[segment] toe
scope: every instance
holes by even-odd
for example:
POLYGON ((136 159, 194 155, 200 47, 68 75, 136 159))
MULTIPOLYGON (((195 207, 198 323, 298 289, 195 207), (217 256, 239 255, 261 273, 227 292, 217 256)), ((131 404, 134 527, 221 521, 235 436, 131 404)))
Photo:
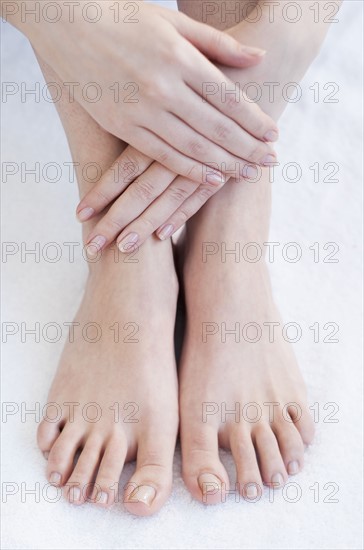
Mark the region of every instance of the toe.
POLYGON ((182 456, 182 464, 183 478, 186 485, 193 497, 205 504, 215 504, 225 501, 225 494, 229 487, 229 480, 226 471, 219 458, 217 428, 206 425, 202 427, 185 428, 181 432, 182 456))
POLYGON ((304 447, 302 439, 299 432, 292 423, 284 422, 273 428, 277 439, 281 454, 286 470, 289 475, 295 475, 302 469, 304 461, 304 447))
POLYGON ((127 452, 127 443, 125 437, 117 435, 119 436, 113 436, 108 442, 100 465, 95 484, 96 493, 93 501, 100 506, 109 506, 118 500, 119 480, 124 464, 127 452))
POLYGON ((75 426, 68 423, 63 429, 59 436, 53 445, 48 456, 47 475, 49 482, 57 486, 63 486, 67 481, 73 468, 75 455, 76 452, 81 445, 83 435, 82 431, 75 426))
POLYGON ((295 426, 299 432, 301 436, 302 440, 305 445, 308 445, 312 443, 314 436, 314 423, 312 419, 309 411, 306 405, 295 405, 288 408, 289 414, 295 426))
POLYGON ((269 424, 262 424, 253 431, 254 442, 258 457, 261 475, 264 483, 274 488, 278 488, 284 485, 287 479, 287 474, 283 460, 280 451, 277 440, 269 424))
POLYGON ((87 500, 93 492, 94 486, 93 480, 95 479, 96 472, 99 464, 103 441, 101 435, 92 434, 88 438, 85 443, 84 447, 70 476, 67 483, 67 499, 73 504, 81 504, 87 500))
POLYGON ((242 496, 248 500, 259 500, 263 491, 262 481, 255 451, 250 432, 245 430, 237 429, 233 429, 230 435, 230 446, 236 467, 237 477, 237 488, 242 496))
POLYGON ((59 436, 60 434, 60 427, 59 423, 54 423, 44 420, 39 424, 37 432, 37 439, 38 445, 43 454, 46 459, 48 459, 49 453, 53 445, 59 436))
POLYGON ((136 515, 145 516, 150 515, 158 511, 170 495, 172 484, 172 476, 173 460, 176 438, 176 434, 167 433, 159 428, 156 430, 151 430, 146 433, 141 433, 138 442, 138 446, 136 470, 126 486, 124 494, 124 502, 128 511, 136 515))

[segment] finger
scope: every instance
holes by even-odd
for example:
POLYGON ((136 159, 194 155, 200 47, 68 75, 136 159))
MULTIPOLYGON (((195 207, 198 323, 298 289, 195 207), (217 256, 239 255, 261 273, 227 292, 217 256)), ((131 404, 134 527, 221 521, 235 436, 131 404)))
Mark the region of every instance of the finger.
MULTIPOLYGON (((206 182, 218 184, 225 179, 221 172, 210 166, 205 165, 182 154, 146 127, 137 127, 132 137, 133 141, 133 146, 138 149, 142 149, 145 153, 156 161, 175 173, 180 175, 197 183, 202 183, 206 182)), ((177 140, 174 135, 172 142, 173 143, 177 140)))
POLYGON ((225 115, 234 121, 240 126, 261 139, 269 139, 265 137, 266 133, 271 130, 278 132, 276 123, 266 115, 261 115, 262 112, 259 106, 252 101, 241 88, 240 83, 234 83, 229 79, 215 66, 211 63, 206 63, 206 59, 198 52, 196 52, 194 63, 189 69, 188 74, 183 75, 186 83, 200 96, 206 101, 225 115), (261 128, 260 124, 261 116, 263 116, 265 122, 261 128), (265 126, 268 120, 270 125, 265 126))
POLYGON ((204 54, 210 58, 223 64, 236 67, 247 67, 258 64, 265 54, 265 50, 240 44, 237 40, 225 33, 203 23, 195 21, 180 13, 178 14, 183 16, 175 18, 175 25, 180 34, 204 54))
POLYGON ((202 184, 183 202, 180 207, 176 209, 170 217, 160 226, 156 230, 156 234, 159 239, 164 240, 171 236, 191 218, 207 201, 214 194, 220 189, 213 190, 210 185, 202 184))
POLYGON ((246 133, 262 141, 271 142, 278 141, 279 131, 275 122, 261 110, 259 106, 249 100, 240 102, 241 116, 244 121, 244 129, 235 121, 226 116, 207 101, 211 95, 223 102, 235 100, 230 98, 234 95, 236 99, 240 98, 239 83, 234 83, 231 87, 227 84, 221 88, 215 82, 206 82, 201 88, 204 100, 200 98, 194 90, 187 89, 178 102, 178 113, 183 113, 183 120, 190 126, 212 141, 238 157, 243 157, 243 142, 247 140, 246 133), (198 129, 196 125, 196 118, 193 114, 192 107, 195 103, 197 98, 200 102, 200 116, 198 120, 198 129))
MULTIPOLYGON (((138 247, 167 219, 193 194, 196 189, 196 184, 190 180, 178 176, 173 182, 159 198, 136 220, 123 230, 117 239, 117 243, 120 250, 125 253, 130 252, 132 246, 138 247)), ((205 184, 205 201, 222 187, 223 183, 218 184, 220 185, 205 184)), ((172 235, 172 228, 163 224, 164 229, 163 234, 163 240, 172 235)))
MULTIPOLYGON (((244 167, 246 163, 240 158, 231 154, 222 147, 219 147, 191 128, 178 118, 169 113, 160 115, 156 130, 160 136, 167 142, 172 143, 177 135, 179 139, 179 150, 186 155, 204 163, 210 165, 218 166, 220 171, 225 174, 233 175, 239 179, 239 176, 243 175, 244 167)), ((243 137, 242 143, 234 146, 236 150, 245 151, 244 156, 251 163, 264 165, 265 159, 269 156, 275 156, 274 150, 266 144, 254 138, 245 132, 240 130, 243 137)), ((207 176, 210 171, 206 171, 207 176)))
POLYGON ((83 222, 91 218, 95 214, 99 213, 127 188, 127 186, 141 174, 152 164, 153 160, 129 145, 113 164, 105 173, 91 191, 86 194, 78 205, 76 212, 79 221, 83 222))
POLYGON ((87 252, 90 257, 96 256, 99 252, 111 243, 129 223, 136 219, 154 200, 160 196, 176 177, 176 174, 157 163, 153 163, 142 175, 133 182, 115 202, 108 211, 95 226, 86 240, 87 252))

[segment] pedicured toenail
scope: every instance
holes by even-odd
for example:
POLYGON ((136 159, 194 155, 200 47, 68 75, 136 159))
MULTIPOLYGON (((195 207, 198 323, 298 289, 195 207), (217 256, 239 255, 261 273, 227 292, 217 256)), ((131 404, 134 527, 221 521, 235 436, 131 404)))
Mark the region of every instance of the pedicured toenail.
POLYGON ((80 500, 81 494, 80 488, 76 487, 72 487, 70 490, 70 502, 72 503, 77 502, 80 500))
POLYGON ((47 461, 49 456, 49 451, 44 451, 43 454, 44 457, 47 461))
POLYGON ((49 479, 50 483, 56 485, 60 484, 61 480, 61 474, 57 472, 52 472, 49 479))
POLYGON ((132 491, 128 498, 128 502, 142 502, 150 507, 156 495, 156 491, 153 487, 145 485, 141 485, 132 491))
POLYGON ((208 495, 215 494, 221 490, 221 480, 216 476, 212 474, 208 473, 204 473, 199 476, 198 481, 201 490, 203 495, 208 495))
POLYGON ((279 473, 272 475, 271 482, 274 488, 278 488, 282 486, 283 486, 284 482, 283 476, 279 473))
POLYGON ((96 503, 101 504, 107 504, 108 500, 108 495, 106 492, 100 491, 97 494, 96 499, 96 503))
POLYGON ((252 485, 248 485, 246 489, 246 494, 247 498, 252 499, 256 499, 258 496, 258 490, 256 485, 254 484, 250 484, 252 485))
POLYGON ((298 473, 299 471, 299 465, 297 461, 291 461, 288 465, 288 472, 290 475, 294 475, 298 473))

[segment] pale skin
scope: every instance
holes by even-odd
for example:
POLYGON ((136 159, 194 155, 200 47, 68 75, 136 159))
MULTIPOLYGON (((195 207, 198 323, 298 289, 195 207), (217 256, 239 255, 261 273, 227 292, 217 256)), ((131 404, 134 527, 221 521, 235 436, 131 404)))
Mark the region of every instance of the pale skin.
MULTIPOLYGON (((261 493, 263 484, 278 487, 303 468, 304 446, 313 440, 313 425, 307 406, 306 389, 292 350, 278 332, 273 344, 263 337, 256 345, 228 338, 225 343, 218 337, 201 338, 202 325, 207 322, 234 324, 277 322, 280 318, 273 300, 267 267, 264 261, 253 264, 230 261, 222 262, 218 254, 203 262, 201 252, 204 242, 226 243, 228 249, 238 241, 262 243, 268 239, 271 198, 271 189, 265 168, 258 184, 231 180, 204 204, 195 215, 190 198, 185 201, 194 215, 188 223, 178 251, 178 259, 187 310, 187 325, 179 373, 179 397, 173 346, 173 334, 178 286, 170 238, 161 242, 154 236, 147 238, 137 253, 138 263, 115 262, 113 252, 107 248, 100 261, 91 264, 85 295, 76 317, 80 324, 94 319, 105 329, 117 321, 121 326, 134 321, 139 327, 138 343, 114 342, 111 334, 93 345, 80 339, 66 345, 48 400, 62 405, 63 419, 59 425, 43 421, 38 430, 38 445, 48 459, 46 476, 56 485, 66 485, 65 493, 71 502, 82 503, 87 496, 85 486, 96 479, 95 491, 90 495, 96 505, 109 506, 115 501, 115 488, 125 461, 136 459, 136 470, 122 495, 126 508, 137 515, 150 515, 159 510, 171 492, 173 455, 179 420, 183 462, 183 478, 191 494, 202 502, 210 504, 220 502, 229 486, 228 476, 219 458, 219 446, 232 450, 237 472, 237 490, 247 499, 254 499, 261 493), (223 419, 220 414, 201 414, 206 403, 233 409, 236 404, 257 403, 264 413, 256 422, 247 422, 230 414, 223 419), (102 419, 95 423, 86 422, 79 411, 84 403, 97 402, 103 411, 102 419), (126 422, 123 406, 135 402, 139 408, 136 423, 126 422), (80 402, 71 419, 66 402, 80 402), (118 403, 123 421, 115 422, 114 403, 118 403), (273 417, 265 403, 275 403, 273 417), (82 451, 74 467, 74 459, 77 449, 82 451)), ((304 48, 308 20, 301 21, 292 35, 281 22, 270 26, 264 19, 255 24, 225 22, 230 34, 245 44, 258 44, 268 51, 268 57, 254 67, 241 69, 219 68, 235 82, 299 81, 316 54, 328 28, 318 25, 311 30, 310 45, 304 48), (288 43, 291 53, 280 63, 288 43)), ((58 106, 74 159, 82 165, 90 160, 98 162, 105 173, 128 145, 101 128, 79 104, 64 101, 58 106)), ((259 105, 265 113, 277 121, 285 106, 284 102, 271 103, 263 96, 259 105)), ((179 1, 179 8, 194 19, 201 17, 201 2, 179 1)), ((103 218, 95 215, 83 225, 85 243, 103 218)), ((80 172, 78 179, 81 198, 92 192, 92 185, 83 180, 80 172)), ((185 220, 178 209, 167 221, 177 228, 185 220)), ((47 81, 60 80, 55 71, 41 62, 47 81)), ((217 17, 208 23, 224 29, 217 17)))

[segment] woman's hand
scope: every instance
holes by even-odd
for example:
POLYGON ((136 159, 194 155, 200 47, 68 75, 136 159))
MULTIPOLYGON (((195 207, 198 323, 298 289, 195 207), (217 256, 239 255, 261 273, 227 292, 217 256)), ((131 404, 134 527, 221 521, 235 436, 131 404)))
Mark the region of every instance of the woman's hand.
MULTIPOLYGON (((110 207, 95 226, 86 240, 90 256, 96 255, 116 239, 120 250, 125 253, 139 246, 155 231, 160 228, 157 234, 162 239, 168 238, 182 225, 214 194, 222 187, 223 182, 198 184, 171 171, 133 148, 128 146, 114 163, 103 175, 96 185, 86 194, 77 207, 77 216, 80 221, 84 222, 101 213, 105 208, 110 207)), ((244 176, 240 176, 241 169, 238 167, 231 173, 237 180, 256 176, 256 167, 244 164, 244 176)))
MULTIPOLYGON (((138 11, 130 21, 120 8, 121 20, 117 24, 114 20, 113 2, 104 1, 98 4, 103 14, 94 24, 84 20, 76 9, 73 23, 67 19, 64 5, 61 20, 49 24, 42 16, 37 24, 32 17, 28 17, 26 25, 17 13, 7 18, 27 35, 35 49, 69 86, 73 88, 74 97, 103 128, 176 173, 200 183, 220 184, 232 163, 242 160, 263 165, 272 160, 274 152, 266 141, 274 141, 278 137, 276 124, 242 93, 231 93, 237 87, 207 57, 223 64, 242 68, 259 64, 263 51, 243 46, 231 36, 189 18, 181 13, 140 2, 136 4, 138 11), (217 171, 203 169, 213 163, 217 171)), ((37 2, 27 1, 28 11, 37 2)), ((125 8, 129 3, 124 1, 120 4, 125 8)))

